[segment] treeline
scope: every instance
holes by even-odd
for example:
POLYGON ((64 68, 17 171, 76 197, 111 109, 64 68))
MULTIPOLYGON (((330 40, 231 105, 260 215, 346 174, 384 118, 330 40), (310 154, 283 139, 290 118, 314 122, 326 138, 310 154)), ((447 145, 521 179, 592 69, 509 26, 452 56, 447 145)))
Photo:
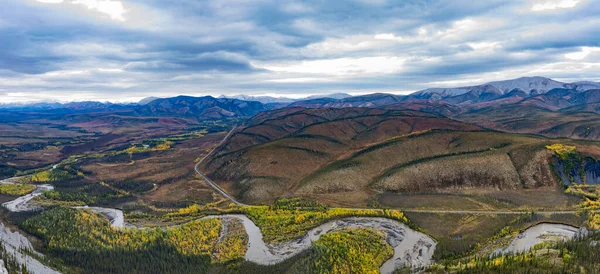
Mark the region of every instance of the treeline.
POLYGON ((452 263, 438 264, 428 271, 435 273, 544 273, 600 273, 600 232, 594 232, 591 235, 577 238, 567 241, 550 244, 545 244, 539 245, 527 252, 509 255, 500 255, 479 257, 475 256, 467 260, 459 260, 452 263))
POLYGON ((84 273, 265 273, 377 273, 381 264, 393 256, 393 248, 386 243, 386 236, 384 232, 371 229, 344 229, 323 235, 309 250, 275 266, 260 266, 243 260, 247 247, 248 239, 240 220, 201 219, 189 222, 180 226, 150 229, 114 229, 105 218, 90 211, 57 207, 32 216, 19 225, 26 231, 41 238, 47 258, 58 265, 65 264, 84 273), (224 231, 229 231, 224 235, 220 235, 224 231))
POLYGON ((366 209, 330 208, 318 202, 299 198, 283 199, 277 201, 271 206, 245 206, 241 207, 231 204, 229 208, 219 208, 214 204, 209 204, 202 206, 195 204, 177 211, 169 213, 164 216, 163 220, 168 221, 178 221, 189 220, 204 216, 208 214, 239 213, 245 214, 249 218, 260 228, 263 235, 263 241, 270 243, 279 243, 294 240, 303 236, 311 229, 331 220, 340 219, 348 217, 383 217, 401 222, 413 229, 420 230, 416 225, 409 221, 403 212, 398 210, 384 209, 366 209))
POLYGON ((246 247, 243 238, 233 238, 218 242, 221 227, 221 221, 217 219, 209 219, 193 221, 180 226, 162 229, 114 229, 105 218, 94 213, 83 210, 57 207, 25 220, 21 225, 25 230, 43 239, 44 246, 51 258, 82 269, 84 273, 206 273, 211 263, 217 263, 242 258, 246 251, 246 247), (222 252, 221 260, 213 259, 212 254, 217 250, 228 250, 226 254, 222 252))
POLYGON ((385 209, 380 210, 374 209, 365 209, 359 210, 344 208, 323 208, 283 207, 253 206, 251 207, 243 207, 239 209, 260 228, 265 242, 276 243, 289 241, 297 239, 303 236, 311 229, 328 221, 338 219, 349 217, 382 217, 396 220, 405 224, 412 228, 416 229, 415 225, 411 223, 401 211, 385 209))
POLYGON ((26 184, 20 184, 16 183, 18 184, 0 184, 0 194, 19 196, 27 194, 31 192, 36 189, 36 185, 26 184))
POLYGON ((50 183, 55 182, 66 181, 74 179, 78 177, 83 177, 83 173, 72 168, 66 167, 69 169, 55 169, 38 172, 31 175, 22 179, 24 182, 35 183, 50 183))
POLYGON ((380 231, 369 229, 362 229, 354 228, 352 229, 344 229, 324 235, 318 240, 314 242, 312 247, 305 251, 293 257, 274 265, 259 265, 247 261, 243 261, 225 266, 221 265, 213 265, 210 272, 219 273, 262 274, 279 274, 283 273, 294 274, 355 273, 379 273, 379 267, 393 255, 393 249, 385 242, 385 233, 380 231))
POLYGON ((297 272, 308 273, 378 273, 381 265, 387 260, 392 257, 394 252, 392 247, 386 243, 384 232, 368 229, 344 229, 340 231, 326 234, 314 243, 310 253, 304 261, 307 262, 303 268, 296 267, 297 272))
POLYGON ((328 207, 327 205, 312 199, 300 198, 291 198, 289 199, 280 199, 275 201, 271 208, 277 210, 294 210, 298 208, 309 208, 313 210, 318 210, 325 211, 328 207))
MULTIPOLYGON (((0 262, 3 266, 6 271, 10 274, 28 274, 30 273, 27 269, 26 265, 23 265, 18 262, 14 256, 14 254, 7 252, 3 242, 2 244, 0 241, 0 262)), ((1 265, 0 268, 2 267, 1 265)))

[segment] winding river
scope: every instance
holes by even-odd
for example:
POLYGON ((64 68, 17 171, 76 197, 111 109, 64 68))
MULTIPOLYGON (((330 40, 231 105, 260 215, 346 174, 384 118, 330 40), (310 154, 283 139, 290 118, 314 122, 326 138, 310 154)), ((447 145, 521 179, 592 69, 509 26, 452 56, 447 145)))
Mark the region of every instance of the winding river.
MULTIPOLYGON (((400 222, 384 218, 364 217, 353 217, 327 222, 310 230, 305 236, 297 240, 279 244, 268 244, 263 241, 263 235, 258 226, 244 215, 230 214, 226 215, 210 216, 204 218, 233 218, 241 220, 248 236, 248 249, 245 256, 246 260, 263 265, 269 265, 278 263, 292 257, 309 248, 313 242, 319 239, 322 235, 345 228, 370 228, 386 232, 386 240, 394 249, 394 255, 381 266, 381 273, 392 273, 396 268, 407 265, 418 267, 426 266, 431 263, 436 244, 435 240, 424 234, 413 230, 400 222)), ((39 210, 42 208, 30 204, 31 200, 45 191, 54 189, 51 185, 40 185, 31 193, 2 204, 7 209, 12 212, 19 212, 39 210)), ((110 221, 112 226, 119 228, 128 227, 135 227, 125 222, 123 212, 118 209, 98 207, 84 207, 75 207, 75 208, 92 210, 103 215, 110 221)), ((44 265, 32 258, 18 261, 28 266, 42 266, 44 265)), ((23 247, 30 248, 31 244, 26 238, 17 232, 13 232, 10 235, 18 235, 23 247)), ((53 273, 47 268, 32 269, 32 273, 53 273)), ((0 234, 0 238, 7 242, 14 242, 8 234, 0 234)), ((10 231, 2 225, 5 231, 10 231)), ((15 246, 16 251, 21 246, 15 246)))
POLYGON ((396 269, 402 266, 409 265, 416 268, 425 266, 431 263, 436 244, 435 240, 424 234, 413 230, 400 222, 384 218, 368 217, 353 217, 337 220, 333 220, 309 230, 305 236, 297 240, 279 244, 268 244, 263 241, 263 236, 260 230, 249 218, 244 215, 224 215, 220 216, 211 216, 205 218, 236 218, 242 221, 248 236, 248 249, 244 259, 262 265, 269 265, 278 263, 294 256, 310 247, 314 241, 318 240, 322 235, 345 228, 368 228, 385 231, 387 233, 386 240, 394 249, 393 257, 386 261, 380 268, 381 273, 391 273, 396 269))
POLYGON ((42 209, 41 207, 32 205, 29 202, 37 196, 41 195, 45 191, 53 190, 55 188, 51 185, 46 184, 42 185, 38 185, 36 189, 32 192, 26 195, 17 198, 17 199, 7 202, 3 203, 2 206, 6 208, 12 212, 19 212, 39 210, 42 209))
MULTIPOLYGON (((392 273, 396 269, 403 266, 410 265, 415 269, 432 264, 432 257, 436 247, 436 241, 427 235, 416 231, 399 222, 390 219, 373 217, 351 217, 327 222, 308 231, 306 235, 296 240, 278 244, 271 244, 263 242, 263 235, 254 222, 244 215, 238 214, 229 214, 204 217, 205 218, 238 219, 242 222, 248 236, 248 249, 245 255, 246 260, 263 265, 270 265, 279 263, 294 256, 307 249, 323 235, 345 228, 369 228, 384 231, 386 235, 386 242, 394 248, 394 255, 380 267, 380 273, 392 273)), ((496 251, 500 253, 514 253, 528 250, 537 244, 550 240, 565 240, 573 238, 585 232, 580 229, 562 224, 541 223, 526 230, 517 236, 507 247, 496 251)), ((44 256, 34 251, 28 239, 17 232, 12 232, 0 223, 0 237, 9 251, 14 254, 16 258, 21 264, 25 264, 32 273, 58 273, 20 250, 28 249, 33 251, 39 258, 44 256)), ((29 204, 31 200, 45 191, 54 189, 51 185, 39 185, 37 189, 31 193, 17 198, 1 205, 13 212, 40 210, 41 207, 29 204)), ((110 221, 112 226, 119 228, 134 227, 126 222, 122 211, 118 209, 98 207, 86 207, 76 207, 76 208, 92 210, 103 215, 110 221)))
POLYGON ((534 246, 541 243, 551 241, 563 241, 571 239, 581 235, 587 234, 587 230, 584 228, 579 229, 575 227, 563 224, 547 223, 541 223, 527 229, 518 235, 505 249, 496 251, 506 254, 509 253, 518 253, 530 250, 534 246))

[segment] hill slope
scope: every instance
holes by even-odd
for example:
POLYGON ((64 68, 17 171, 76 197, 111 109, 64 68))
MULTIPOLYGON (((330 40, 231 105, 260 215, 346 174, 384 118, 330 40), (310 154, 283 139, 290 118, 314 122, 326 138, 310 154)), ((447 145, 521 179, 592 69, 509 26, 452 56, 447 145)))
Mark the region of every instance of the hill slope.
POLYGON ((326 109, 311 109, 289 108, 259 114, 250 121, 248 126, 235 133, 207 163, 204 168, 215 181, 233 182, 231 189, 236 191, 239 197, 248 202, 264 201, 291 194, 302 179, 328 163, 348 157, 354 152, 392 137, 408 135, 431 130, 453 130, 464 131, 481 130, 479 127, 441 117, 437 115, 409 110, 405 111, 360 108, 326 109))

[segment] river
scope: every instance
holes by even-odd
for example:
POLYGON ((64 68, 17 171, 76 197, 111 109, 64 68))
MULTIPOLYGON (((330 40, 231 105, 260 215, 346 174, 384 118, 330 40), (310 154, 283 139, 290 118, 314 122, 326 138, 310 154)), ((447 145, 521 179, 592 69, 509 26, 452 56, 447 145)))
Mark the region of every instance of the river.
POLYGON ((248 236, 248 249, 245 256, 246 260, 263 265, 269 265, 278 263, 292 257, 309 248, 313 242, 319 239, 323 235, 345 228, 368 228, 385 231, 387 243, 393 247, 394 251, 393 256, 384 263, 380 269, 381 273, 393 273, 394 270, 405 265, 410 265, 416 268, 428 265, 432 262, 433 251, 435 251, 436 243, 434 239, 422 233, 416 231, 397 221, 385 218, 367 217, 351 217, 327 222, 308 231, 306 235, 297 240, 278 244, 268 244, 263 241, 263 235, 259 228, 249 218, 244 215, 222 215, 220 216, 210 216, 206 218, 236 218, 242 221, 248 236))
MULTIPOLYGON (((296 255, 310 247, 314 241, 318 240, 322 235, 345 228, 368 228, 386 231, 386 240, 394 249, 394 255, 381 266, 381 273, 392 273, 396 268, 406 265, 417 267, 425 266, 431 263, 436 244, 435 240, 424 234, 416 231, 397 221, 384 218, 360 217, 354 217, 330 221, 312 229, 303 237, 297 240, 279 244, 269 244, 264 242, 262 233, 256 224, 244 215, 231 214, 227 215, 210 216, 205 218, 236 218, 242 221, 248 237, 248 250, 245 256, 246 260, 263 265, 276 264, 296 255)), ((40 185, 32 193, 19 197, 12 201, 1 204, 11 212, 18 212, 40 210, 41 207, 29 204, 31 200, 45 191, 54 189, 51 185, 40 185)), ((103 215, 110 221, 112 226, 119 228, 128 227, 134 227, 125 222, 123 212, 118 209, 98 207, 84 207, 75 207, 75 208, 92 210, 103 215)), ((14 232, 27 246, 31 246, 26 237, 14 232)), ((0 238, 11 242, 11 238, 1 233, 0 238)), ((27 266, 32 262, 27 261, 27 266)))
POLYGON ((500 252, 503 253, 517 253, 527 251, 538 244, 551 241, 553 242, 569 240, 577 236, 587 234, 587 230, 584 228, 579 229, 575 227, 563 224, 547 223, 541 223, 527 229, 515 237, 509 245, 500 252))
MULTIPOLYGON (((233 218, 241 220, 248 236, 248 249, 245 255, 246 260, 263 265, 270 265, 278 263, 290 258, 307 249, 323 235, 345 228, 369 228, 386 232, 386 242, 392 246, 394 250, 393 256, 381 265, 380 272, 385 274, 392 273, 396 269, 407 265, 418 268, 432 264, 432 257, 436 247, 436 241, 427 235, 412 229, 400 222, 391 219, 372 217, 352 217, 329 221, 308 231, 306 235, 296 240, 284 243, 274 244, 265 243, 259 227, 250 219, 244 215, 238 214, 213 215, 204 218, 233 218)), ((525 251, 539 243, 550 240, 567 240, 583 233, 580 229, 568 225, 543 223, 532 227, 519 234, 506 248, 500 249, 494 253, 512 253, 525 251)), ((19 262, 26 265, 34 273, 59 273, 43 265, 32 257, 20 252, 21 248, 31 249, 31 243, 23 236, 17 232, 12 232, 0 223, 0 237, 9 251, 14 254, 19 262)), ((52 185, 41 185, 34 191, 2 205, 10 211, 17 212, 40 210, 41 207, 31 205, 29 202, 44 191, 53 189, 52 185)), ((76 207, 76 208, 92 210, 105 216, 115 228, 134 227, 126 222, 122 211, 118 209, 98 207, 86 207, 76 207)), ((42 254, 36 253, 42 258, 42 254)))

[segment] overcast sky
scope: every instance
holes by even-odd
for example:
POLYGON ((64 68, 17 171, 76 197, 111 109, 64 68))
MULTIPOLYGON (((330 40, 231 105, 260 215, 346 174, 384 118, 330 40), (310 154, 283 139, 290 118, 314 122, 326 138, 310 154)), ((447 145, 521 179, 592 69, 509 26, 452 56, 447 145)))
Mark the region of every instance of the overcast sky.
POLYGON ((600 80, 600 0, 480 1, 472 0, 424 1, 358 0, 352 1, 168 0, 0 0, 0 102, 52 100, 67 101, 95 100, 134 101, 149 96, 244 94, 297 97, 338 92, 357 94, 384 92, 403 94, 430 87, 446 87, 468 85, 527 76, 543 76, 563 81, 600 80))

